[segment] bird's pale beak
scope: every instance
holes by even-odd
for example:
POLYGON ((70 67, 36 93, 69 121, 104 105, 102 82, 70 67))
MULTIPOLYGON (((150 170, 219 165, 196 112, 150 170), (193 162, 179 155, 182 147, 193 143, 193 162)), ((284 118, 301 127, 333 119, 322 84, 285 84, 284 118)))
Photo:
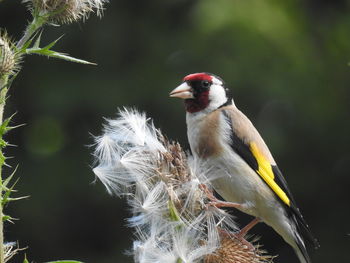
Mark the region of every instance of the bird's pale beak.
POLYGON ((175 97, 179 98, 186 99, 194 98, 192 91, 192 88, 185 82, 183 83, 172 91, 170 93, 170 97, 175 97))

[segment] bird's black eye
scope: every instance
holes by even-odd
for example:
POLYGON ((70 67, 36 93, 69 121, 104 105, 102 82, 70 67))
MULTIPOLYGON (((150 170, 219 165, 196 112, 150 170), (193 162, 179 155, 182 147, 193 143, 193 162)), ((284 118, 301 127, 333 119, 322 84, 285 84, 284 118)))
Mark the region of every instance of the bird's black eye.
POLYGON ((207 80, 203 80, 201 83, 202 88, 208 89, 209 88, 211 83, 207 80))

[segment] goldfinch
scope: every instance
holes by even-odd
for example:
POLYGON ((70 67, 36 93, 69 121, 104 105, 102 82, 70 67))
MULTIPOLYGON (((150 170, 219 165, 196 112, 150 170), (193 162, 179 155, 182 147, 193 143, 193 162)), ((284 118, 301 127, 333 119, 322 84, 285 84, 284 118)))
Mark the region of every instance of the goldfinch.
POLYGON ((307 238, 317 247, 318 245, 301 214, 283 176, 266 144, 252 123, 235 105, 233 100, 229 95, 229 91, 225 86, 223 80, 219 77, 209 73, 195 73, 187 76, 183 79, 183 83, 176 88, 170 93, 170 97, 184 98, 186 112, 187 134, 192 153, 195 157, 203 160, 203 164, 210 168, 210 179, 215 190, 234 207, 257 218, 242 229, 245 233, 258 222, 262 221, 273 228, 295 251, 301 263, 311 263, 304 243, 303 236, 307 238))

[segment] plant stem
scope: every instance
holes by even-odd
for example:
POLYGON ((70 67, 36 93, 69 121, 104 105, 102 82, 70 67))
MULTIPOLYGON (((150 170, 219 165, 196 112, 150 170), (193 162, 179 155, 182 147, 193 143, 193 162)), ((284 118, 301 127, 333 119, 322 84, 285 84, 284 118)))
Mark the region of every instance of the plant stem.
MULTIPOLYGON (((2 176, 2 162, 0 165, 0 216, 0 263, 4 263, 4 245, 3 226, 3 217, 2 196, 2 181, 3 183, 2 176)), ((2 124, 3 120, 3 116, 6 98, 7 90, 8 90, 7 85, 8 81, 8 77, 7 75, 0 77, 0 124, 2 124)))
POLYGON ((171 220, 174 221, 181 221, 181 219, 175 206, 172 200, 169 200, 168 203, 169 215, 171 220))
POLYGON ((7 86, 8 82, 8 76, 4 76, 0 77, 0 124, 2 123, 3 119, 3 115, 5 103, 7 91, 8 90, 7 86))
POLYGON ((44 15, 37 14, 39 15, 34 15, 32 22, 28 25, 22 38, 18 41, 17 46, 18 49, 21 49, 25 44, 33 35, 36 31, 46 23, 48 18, 48 15, 42 14, 44 15))

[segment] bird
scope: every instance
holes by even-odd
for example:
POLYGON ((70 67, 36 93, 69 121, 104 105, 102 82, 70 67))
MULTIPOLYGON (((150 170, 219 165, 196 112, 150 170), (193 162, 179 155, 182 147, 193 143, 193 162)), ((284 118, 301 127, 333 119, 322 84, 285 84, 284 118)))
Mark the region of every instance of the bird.
POLYGON ((241 230, 244 236, 254 225, 261 221, 273 228, 294 250, 301 263, 311 263, 305 244, 306 239, 313 244, 316 249, 319 245, 317 241, 312 234, 297 205, 288 186, 267 145, 248 117, 237 108, 229 90, 221 78, 211 73, 202 72, 185 76, 182 83, 170 92, 170 97, 184 99, 186 113, 187 135, 191 151, 194 157, 203 160, 203 164, 210 169, 210 177, 213 188, 226 202, 217 202, 218 206, 231 206, 256 218, 241 230))

